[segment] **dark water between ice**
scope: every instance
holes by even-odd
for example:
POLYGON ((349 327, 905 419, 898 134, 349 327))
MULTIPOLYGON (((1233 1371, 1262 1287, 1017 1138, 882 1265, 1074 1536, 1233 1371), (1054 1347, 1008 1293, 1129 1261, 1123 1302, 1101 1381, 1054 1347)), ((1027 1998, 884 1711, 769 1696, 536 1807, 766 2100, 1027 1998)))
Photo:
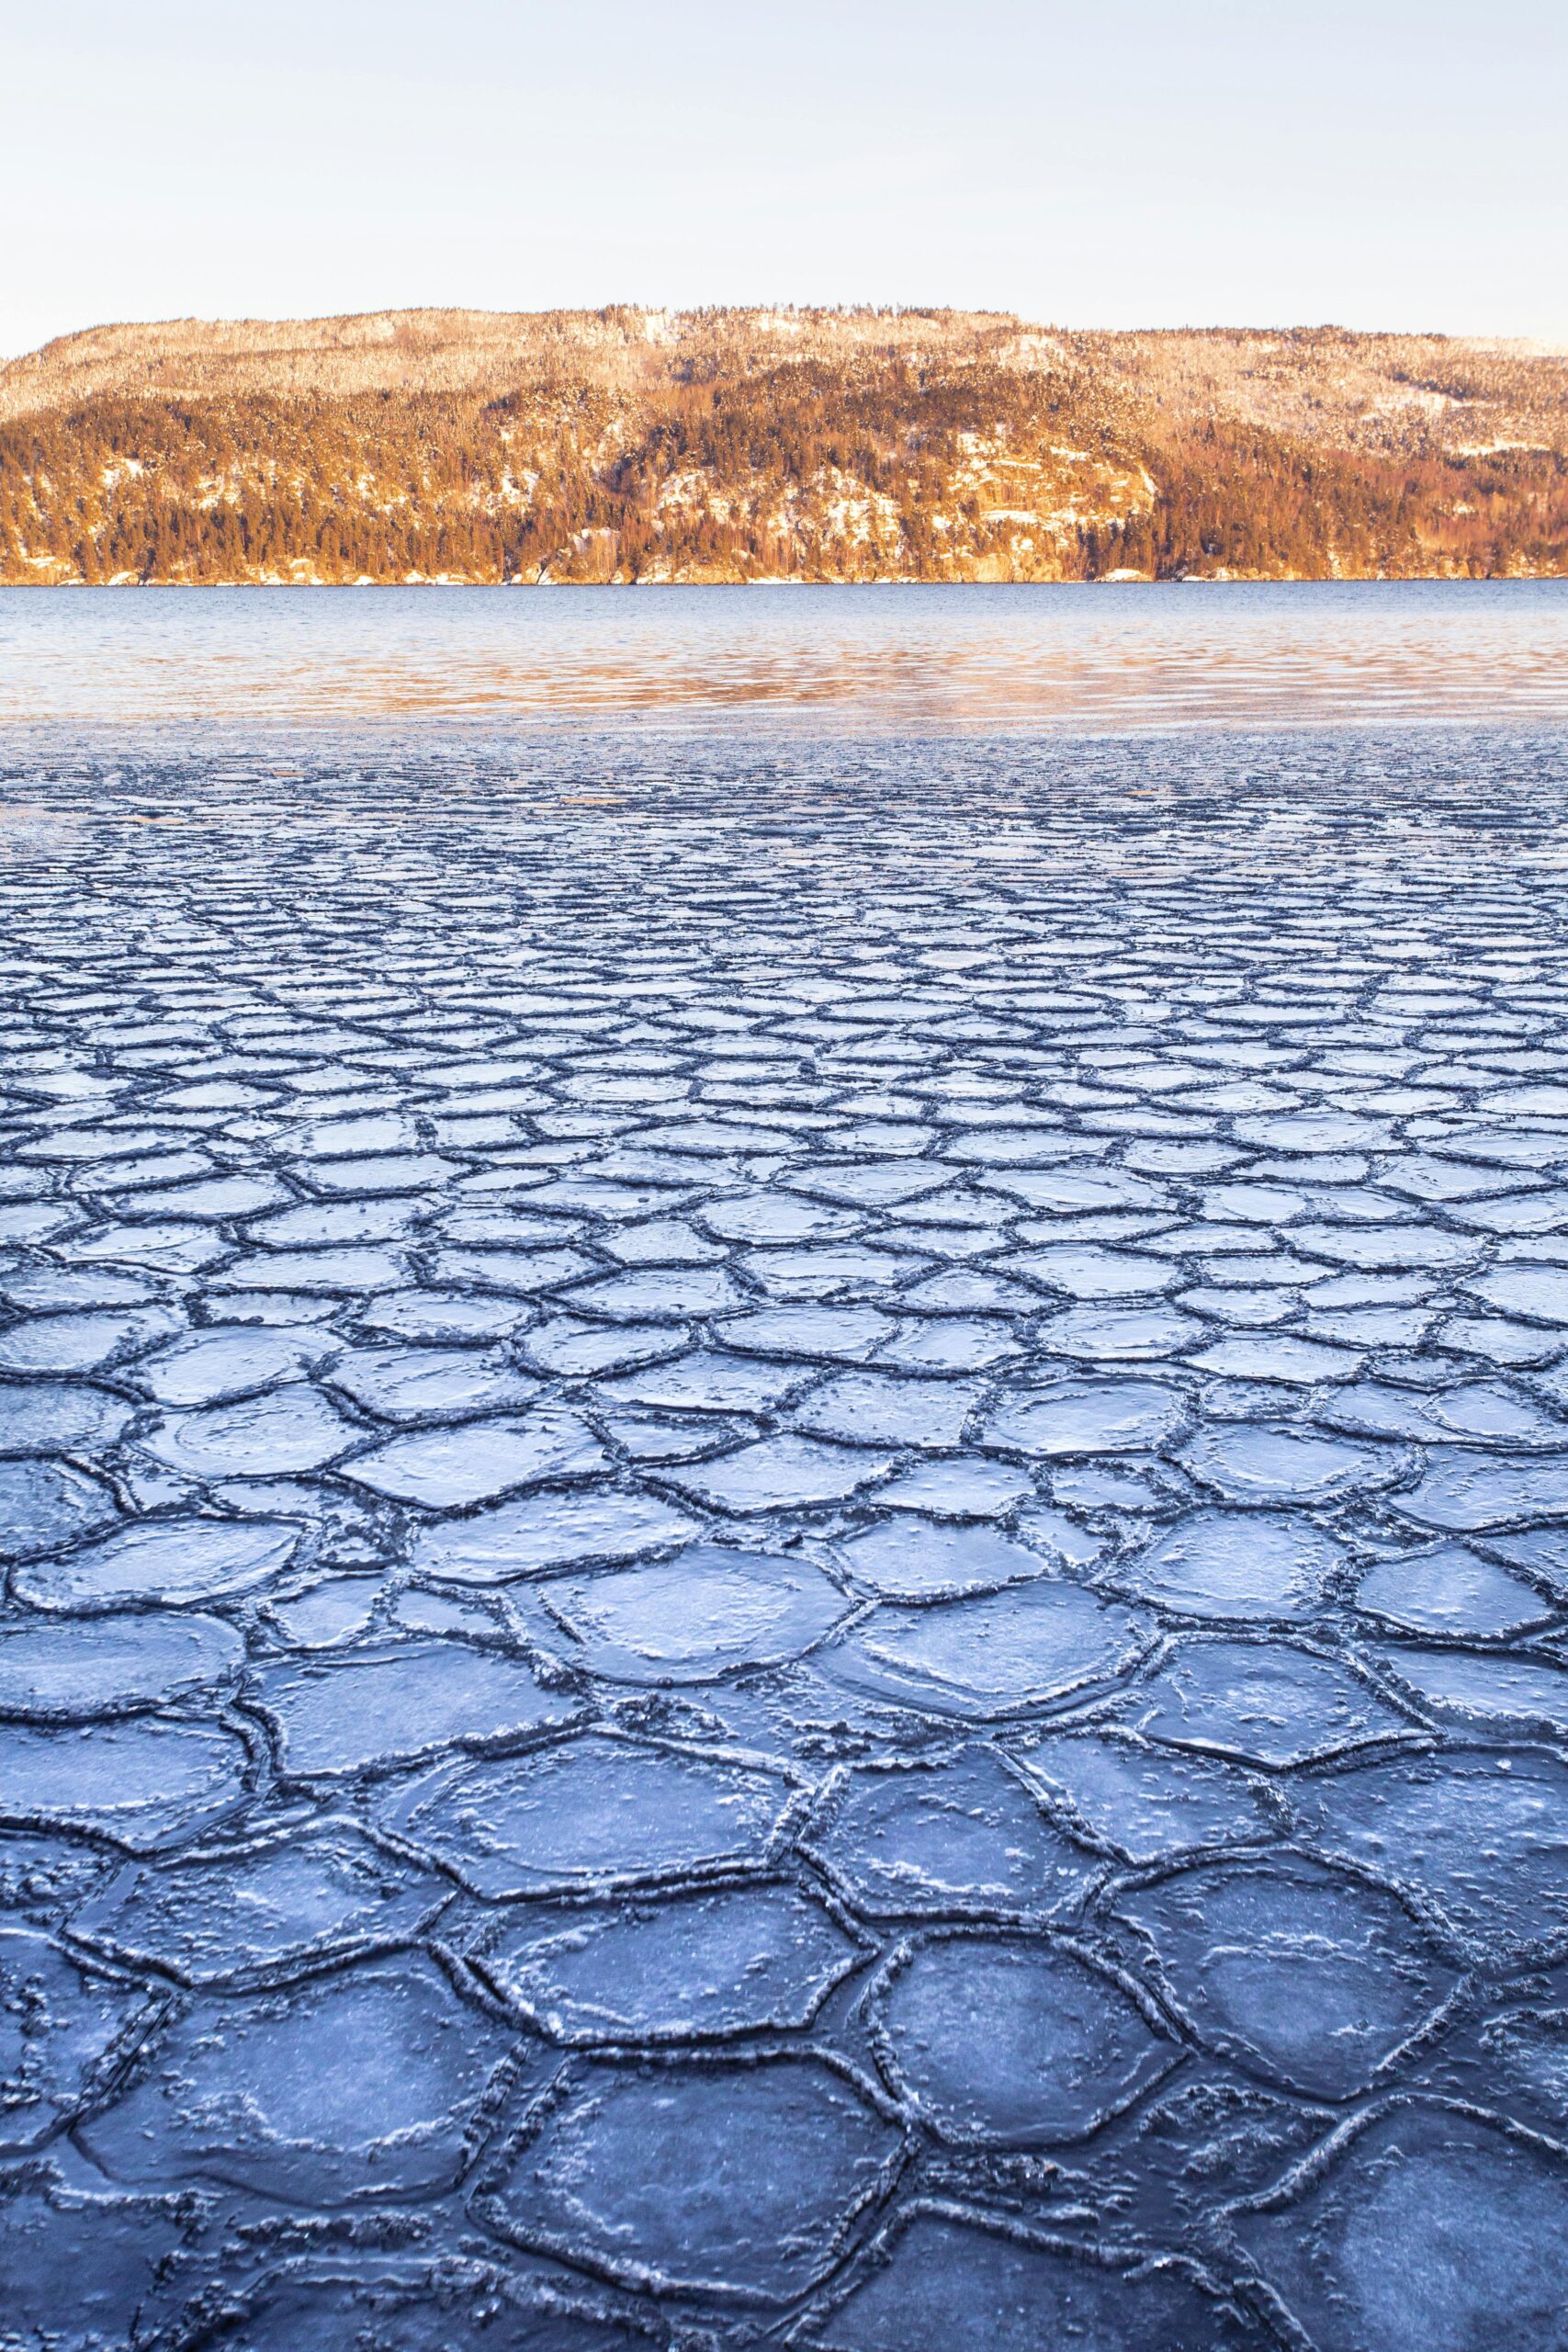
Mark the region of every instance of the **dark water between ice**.
MULTIPOLYGON (((536 726, 329 723, 242 643, 258 728, 227 687, 198 725, 189 650, 164 702, 103 639, 93 709, 84 629, 206 633, 279 600, 48 597, 0 606, 13 725, 0 738, 0 2347, 254 2352, 712 2352, 783 2342, 834 2352, 1463 2352, 1562 2348, 1568 2153, 1568 730, 1544 723, 1561 602, 1530 595, 1529 689, 1484 725, 1397 728, 1371 689, 1368 723, 1082 732, 801 725, 536 726)), ((287 607, 324 696, 346 607, 322 595, 287 607)), ((565 597, 489 602, 509 628, 593 632, 565 597)), ((1445 668, 1516 625, 1483 592, 1445 668)))

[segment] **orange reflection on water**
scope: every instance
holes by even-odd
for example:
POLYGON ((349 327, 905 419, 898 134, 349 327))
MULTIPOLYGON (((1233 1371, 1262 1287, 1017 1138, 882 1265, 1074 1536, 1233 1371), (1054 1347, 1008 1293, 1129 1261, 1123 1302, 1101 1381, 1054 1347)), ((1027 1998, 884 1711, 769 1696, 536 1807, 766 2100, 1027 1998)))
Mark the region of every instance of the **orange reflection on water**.
POLYGON ((0 592, 0 720, 79 723, 568 718, 729 728, 753 715, 845 731, 905 732, 1447 720, 1568 718, 1568 582, 1241 584, 1203 587, 593 590, 18 590, 0 592))

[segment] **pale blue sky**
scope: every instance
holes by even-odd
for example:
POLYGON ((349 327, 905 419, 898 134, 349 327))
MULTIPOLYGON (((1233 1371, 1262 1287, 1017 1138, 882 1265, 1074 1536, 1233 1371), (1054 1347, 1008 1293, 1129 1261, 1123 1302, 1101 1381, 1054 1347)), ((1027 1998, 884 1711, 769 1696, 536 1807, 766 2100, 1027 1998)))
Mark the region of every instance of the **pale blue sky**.
POLYGON ((1339 322, 1568 339, 1568 10, 1560 0, 0 0, 0 355, 106 319, 315 313, 429 303, 522 309, 609 302, 857 301, 974 304, 1076 325, 1339 322))

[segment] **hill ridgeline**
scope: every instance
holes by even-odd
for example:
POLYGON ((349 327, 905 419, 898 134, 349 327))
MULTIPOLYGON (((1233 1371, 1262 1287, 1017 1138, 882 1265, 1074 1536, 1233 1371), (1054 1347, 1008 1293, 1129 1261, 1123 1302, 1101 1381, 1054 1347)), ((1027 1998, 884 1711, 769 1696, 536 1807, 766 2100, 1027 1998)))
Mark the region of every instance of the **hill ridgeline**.
POLYGON ((1568 356, 1512 344, 1318 330, 1084 334, 969 311, 733 310, 677 313, 621 308, 534 314, 424 311, 290 322, 195 322, 103 328, 66 337, 0 368, 0 582, 14 583, 463 582, 542 583, 1535 576, 1568 574, 1568 356))

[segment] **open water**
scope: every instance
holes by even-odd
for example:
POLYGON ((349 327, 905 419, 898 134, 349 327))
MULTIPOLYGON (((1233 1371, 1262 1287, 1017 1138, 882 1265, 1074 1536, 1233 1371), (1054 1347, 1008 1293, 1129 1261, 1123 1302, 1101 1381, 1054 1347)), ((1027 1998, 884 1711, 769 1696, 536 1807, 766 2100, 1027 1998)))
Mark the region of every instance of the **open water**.
POLYGON ((1568 2206, 1568 597, 1560 588, 6 595, 0 608, 0 2344, 9 2352, 715 2352, 784 2343, 826 2352, 1562 2352, 1568 2206))

